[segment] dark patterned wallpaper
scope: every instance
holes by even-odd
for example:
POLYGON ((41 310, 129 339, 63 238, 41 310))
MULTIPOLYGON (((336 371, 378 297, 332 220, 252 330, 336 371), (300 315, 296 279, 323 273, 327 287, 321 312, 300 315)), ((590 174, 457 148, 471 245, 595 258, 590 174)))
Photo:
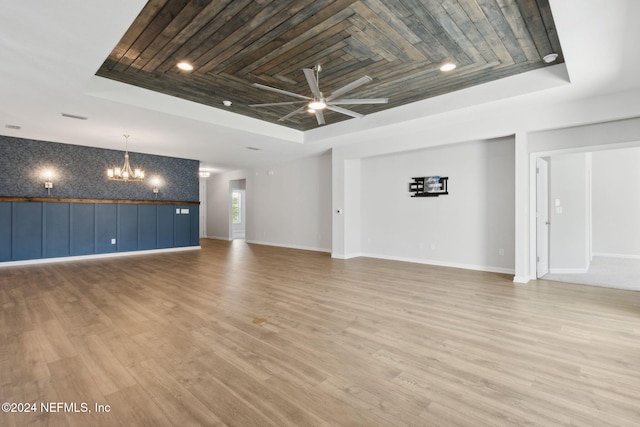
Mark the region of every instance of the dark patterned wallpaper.
POLYGON ((164 200, 198 202, 199 198, 199 161, 130 152, 130 161, 132 168, 138 167, 145 171, 145 182, 125 182, 111 181, 107 179, 106 170, 110 167, 121 167, 124 162, 124 151, 110 150, 90 147, 17 138, 0 135, 0 196, 29 197, 47 197, 47 191, 44 187, 44 171, 50 169, 53 173, 53 187, 50 197, 63 198, 113 199, 124 200, 156 200, 152 190, 154 177, 160 180, 158 200, 164 200))

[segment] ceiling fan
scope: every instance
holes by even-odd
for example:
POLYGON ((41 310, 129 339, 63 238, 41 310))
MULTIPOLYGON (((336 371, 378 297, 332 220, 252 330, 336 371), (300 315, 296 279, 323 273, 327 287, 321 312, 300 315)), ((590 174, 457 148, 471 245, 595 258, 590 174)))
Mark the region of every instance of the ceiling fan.
POLYGON ((252 104, 248 106, 253 107, 265 107, 281 105, 285 105, 306 104, 301 107, 282 117, 277 121, 283 121, 288 119, 294 115, 305 111, 315 114, 318 124, 321 125, 325 124, 323 110, 326 109, 347 115, 357 118, 365 117, 364 115, 338 106, 348 104, 356 105, 359 104, 384 104, 388 102, 388 98, 351 99, 339 98, 341 95, 373 80, 372 78, 366 75, 336 90, 326 97, 322 93, 319 88, 319 74, 322 69, 320 65, 316 65, 313 69, 307 68, 303 69, 306 78, 312 93, 312 97, 306 96, 256 83, 251 86, 302 99, 305 101, 278 102, 274 103, 252 104))

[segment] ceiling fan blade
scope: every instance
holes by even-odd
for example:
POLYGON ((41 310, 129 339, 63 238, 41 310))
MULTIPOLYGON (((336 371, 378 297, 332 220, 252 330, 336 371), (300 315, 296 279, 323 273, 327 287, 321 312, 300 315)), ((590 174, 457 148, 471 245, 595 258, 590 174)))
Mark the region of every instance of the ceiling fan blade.
POLYGON ((306 68, 302 70, 304 73, 312 93, 313 94, 315 98, 319 99, 322 97, 320 92, 318 83, 316 78, 314 74, 314 70, 306 68))
POLYGON ((278 121, 284 121, 296 114, 306 110, 306 105, 302 107, 278 119, 278 121))
POLYGON ((315 113, 316 118, 319 125, 323 125, 326 123, 324 117, 324 116, 321 110, 316 110, 315 113))
POLYGON ((299 98, 307 100, 311 100, 312 98, 287 91, 275 88, 257 83, 253 83, 252 86, 263 89, 282 94, 299 98))
POLYGON ((331 100, 331 104, 337 105, 346 104, 384 104, 388 103, 388 98, 369 98, 367 99, 347 99, 331 100))
POLYGON ((364 76, 334 91, 330 96, 326 98, 326 101, 330 101, 347 92, 356 88, 373 80, 370 76, 364 76))
POLYGON ((271 106, 288 105, 292 105, 301 103, 305 103, 308 101, 292 101, 288 102, 282 102, 270 103, 254 104, 250 104, 247 106, 252 107, 264 107, 271 106))
POLYGON ((364 115, 350 110, 339 107, 333 105, 327 104, 326 108, 333 111, 347 115, 357 118, 361 118, 365 116, 364 115))

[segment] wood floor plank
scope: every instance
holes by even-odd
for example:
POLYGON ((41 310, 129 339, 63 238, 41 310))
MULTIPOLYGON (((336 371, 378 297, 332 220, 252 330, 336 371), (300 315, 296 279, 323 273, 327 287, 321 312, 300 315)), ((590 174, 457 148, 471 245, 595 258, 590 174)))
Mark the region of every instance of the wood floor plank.
POLYGON ((130 368, 150 359, 152 356, 148 351, 148 349, 136 342, 131 336, 126 334, 121 328, 115 328, 99 335, 113 354, 123 366, 130 368))
POLYGON ((49 409, 50 416, 55 419, 64 418, 69 425, 73 426, 94 425, 98 423, 113 422, 114 417, 102 417, 110 414, 97 414, 83 411, 82 403, 86 403, 88 411, 92 409, 96 403, 103 404, 107 403, 105 396, 101 393, 88 368, 79 356, 74 356, 61 359, 48 364, 51 377, 51 383, 56 393, 57 400, 43 403, 47 404, 52 403, 55 412, 49 409), (62 407, 56 405, 60 403, 62 407), (64 405, 68 405, 68 410, 64 405))
POLYGON ((150 391, 144 390, 140 384, 127 387, 106 396, 110 412, 106 413, 95 413, 93 417, 99 417, 103 419, 108 419, 111 425, 149 426, 150 427, 170 425, 169 419, 164 414, 161 409, 151 396, 150 391))
POLYGON ((3 401, 84 402, 110 405, 110 412, 74 413, 0 414, 0 425, 110 425, 374 426, 570 426, 632 426, 640 424, 640 352, 640 293, 539 280, 517 286, 507 275, 365 258, 337 260, 324 253, 203 239, 201 250, 44 265, 0 268, 0 397, 3 401))
POLYGON ((39 344, 44 357, 47 362, 53 362, 65 358, 77 355, 77 348, 75 348, 63 326, 55 319, 45 321, 39 325, 39 328, 34 331, 39 337, 39 344))
POLYGON ((116 392, 124 388, 136 385, 136 382, 127 369, 120 362, 111 351, 109 347, 102 339, 95 335, 88 335, 84 337, 75 339, 76 346, 80 349, 78 353, 80 359, 88 369, 96 384, 97 384, 102 395, 108 395, 116 392))
POLYGON ((194 426, 198 425, 223 426, 224 424, 211 410, 190 392, 162 366, 155 360, 149 359, 131 368, 132 374, 136 380, 150 395, 156 405, 173 425, 194 426))

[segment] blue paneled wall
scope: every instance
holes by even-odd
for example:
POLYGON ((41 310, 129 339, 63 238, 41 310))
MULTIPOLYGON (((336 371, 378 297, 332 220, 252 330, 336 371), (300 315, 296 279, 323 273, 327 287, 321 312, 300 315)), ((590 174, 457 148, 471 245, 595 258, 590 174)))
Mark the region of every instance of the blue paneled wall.
POLYGON ((127 182, 108 181, 105 169, 123 164, 125 152, 97 148, 0 136, 0 262, 158 249, 199 245, 199 194, 198 161, 130 152, 132 166, 144 169, 147 179, 143 182, 127 182), (46 169, 53 171, 53 188, 49 196, 44 186, 43 173, 46 169), (160 191, 157 198, 152 190, 154 177, 160 181, 160 191))
POLYGON ((86 203, 26 202, 0 202, 0 262, 109 253, 191 246, 199 246, 199 209, 197 205, 181 204, 86 203))

